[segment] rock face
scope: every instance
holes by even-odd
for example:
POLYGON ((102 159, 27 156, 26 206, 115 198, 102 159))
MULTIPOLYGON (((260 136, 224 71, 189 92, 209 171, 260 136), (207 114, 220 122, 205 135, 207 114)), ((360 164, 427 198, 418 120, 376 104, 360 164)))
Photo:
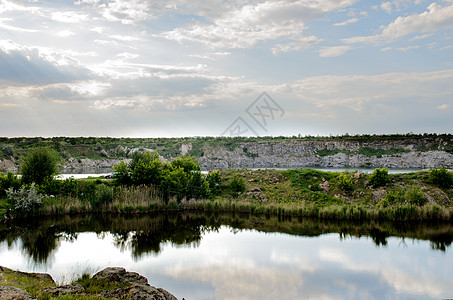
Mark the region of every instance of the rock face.
MULTIPOLYGON (((70 158, 64 165, 63 167, 66 169, 76 169, 97 168, 111 168, 115 165, 120 163, 123 160, 115 159, 106 159, 94 160, 86 158, 78 159, 74 158, 70 158)), ((130 159, 127 159, 126 162, 130 161, 130 159)))
MULTIPOLYGON (((150 300, 178 300, 175 296, 163 289, 150 286, 147 279, 143 276, 134 272, 127 272, 124 268, 118 267, 109 267, 97 273, 93 276, 93 280, 112 282, 124 284, 126 287, 117 288, 110 290, 104 291, 95 296, 111 299, 150 300)), ((38 291, 38 295, 56 297, 66 295, 87 295, 89 294, 81 284, 67 285, 62 286, 45 288, 38 291)), ((25 291, 17 287, 5 286, 0 286, 0 299, 29 300, 35 299, 28 295, 25 291)), ((27 273, 15 271, 0 266, 0 284, 2 284, 2 273, 7 272, 12 272, 24 276, 32 276, 39 279, 54 282, 50 275, 37 273, 27 273)))
POLYGON ((198 159, 201 166, 207 169, 230 168, 270 168, 274 167, 289 168, 314 167, 348 167, 353 168, 366 167, 375 168, 379 167, 402 168, 435 168, 444 166, 448 168, 453 168, 453 154, 444 151, 445 146, 453 144, 453 140, 444 141, 440 138, 403 140, 383 140, 368 142, 343 140, 335 141, 304 141, 296 140, 273 142, 240 143, 233 151, 220 146, 204 146, 204 156, 198 159), (360 149, 369 149, 384 152, 380 155, 367 155, 361 154, 360 149), (319 155, 323 153, 333 153, 330 155, 319 155))

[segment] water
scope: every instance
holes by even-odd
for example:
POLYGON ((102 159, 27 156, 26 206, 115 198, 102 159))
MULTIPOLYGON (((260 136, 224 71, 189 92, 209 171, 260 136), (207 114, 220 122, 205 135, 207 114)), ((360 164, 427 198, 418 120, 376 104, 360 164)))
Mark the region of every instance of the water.
POLYGON ((75 275, 87 271, 94 272, 109 266, 121 266, 146 276, 152 285, 166 289, 179 298, 196 299, 440 299, 453 297, 453 256, 451 252, 453 237, 453 224, 394 224, 387 222, 344 222, 265 216, 187 213, 182 214, 125 216, 111 215, 68 216, 61 218, 41 218, 9 225, 11 229, 1 228, 0 233, 0 265, 23 271, 46 272, 59 282, 70 281, 75 275))

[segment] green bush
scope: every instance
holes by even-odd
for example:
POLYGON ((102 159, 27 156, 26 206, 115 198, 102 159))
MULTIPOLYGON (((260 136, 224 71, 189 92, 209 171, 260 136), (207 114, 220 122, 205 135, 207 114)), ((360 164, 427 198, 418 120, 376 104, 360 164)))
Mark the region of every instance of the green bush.
POLYGON ((94 198, 92 198, 91 203, 92 206, 94 210, 98 210, 99 209, 103 206, 107 204, 112 202, 113 198, 113 188, 104 184, 99 184, 101 185, 96 185, 94 198))
POLYGON ((394 204, 395 203, 400 204, 404 203, 405 199, 405 192, 402 190, 398 190, 400 191, 389 191, 387 195, 386 195, 384 199, 390 204, 394 204))
POLYGON ((343 173, 339 175, 338 180, 338 185, 342 190, 349 191, 353 190, 353 180, 352 176, 345 174, 343 174, 343 173))
POLYGON ((453 186, 453 177, 452 173, 448 171, 445 167, 443 167, 439 169, 431 169, 429 174, 429 178, 432 183, 442 188, 449 188, 452 184, 453 186))
POLYGON ((246 185, 245 180, 237 175, 234 175, 232 180, 229 185, 229 190, 231 195, 235 197, 236 197, 240 194, 238 193, 242 193, 246 191, 246 185))
POLYGON ((21 183, 21 179, 16 176, 18 175, 16 175, 10 171, 5 175, 2 173, 0 173, 0 196, 2 196, 6 195, 6 191, 10 188, 13 188, 13 190, 16 190, 20 188, 22 184, 21 183))
POLYGON ((415 185, 411 187, 406 191, 405 198, 407 202, 412 205, 423 206, 427 201, 420 187, 415 185))
POLYGON ((12 187, 7 190, 7 194, 9 201, 10 205, 11 205, 16 213, 22 215, 26 215, 31 213, 37 209, 42 205, 42 196, 38 193, 33 182, 28 190, 25 186, 21 186, 20 190, 15 191, 12 187))
POLYGON ((381 168, 383 169, 376 168, 370 176, 369 179, 369 183, 374 187, 379 187, 384 186, 391 181, 388 174, 388 169, 386 168, 381 168))
POLYGON ((206 179, 209 185, 209 188, 213 196, 214 195, 220 195, 221 191, 221 175, 219 171, 217 170, 213 170, 207 175, 206 179))
POLYGON ((47 180, 52 180, 54 175, 56 175, 58 171, 58 162, 60 161, 60 157, 57 151, 49 148, 39 148, 31 151, 23 160, 20 167, 20 172, 22 175, 22 180, 25 184, 32 183, 40 184, 47 180))

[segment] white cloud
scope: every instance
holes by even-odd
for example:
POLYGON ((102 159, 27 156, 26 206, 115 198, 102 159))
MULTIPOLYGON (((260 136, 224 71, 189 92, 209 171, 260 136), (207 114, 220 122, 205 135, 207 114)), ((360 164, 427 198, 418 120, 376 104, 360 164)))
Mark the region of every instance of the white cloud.
POLYGON ((203 43, 212 48, 251 48, 260 41, 284 39, 289 40, 288 45, 279 44, 274 48, 273 53, 296 50, 320 40, 312 35, 307 37, 303 35, 307 21, 322 17, 329 12, 351 5, 357 1, 353 0, 333 1, 334 0, 302 1, 285 1, 270 1, 254 4, 250 4, 228 11, 220 17, 207 24, 200 23, 186 27, 180 27, 162 34, 163 37, 180 42, 187 41, 194 41, 203 43))
POLYGON ((387 2, 389 1, 385 2, 382 2, 380 6, 381 8, 382 9, 388 13, 391 13, 392 11, 392 6, 391 2, 387 2))
POLYGON ((340 56, 344 54, 352 49, 352 47, 348 46, 334 46, 332 47, 324 47, 319 50, 319 56, 322 57, 335 57, 340 56))
POLYGON ((75 12, 71 11, 60 11, 52 13, 51 19, 59 22, 68 23, 78 23, 82 21, 86 21, 88 19, 88 15, 75 12))
POLYGON ((61 37, 68 37, 76 34, 72 31, 68 30, 63 30, 58 32, 55 34, 61 37))
POLYGON ((442 30, 451 30, 453 27, 453 4, 443 7, 437 3, 433 3, 428 6, 427 10, 419 14, 413 14, 406 17, 399 17, 393 22, 383 28, 380 34, 369 36, 360 36, 344 39, 343 41, 347 43, 367 43, 388 42, 413 33, 434 32, 442 30))
POLYGON ((335 23, 334 26, 346 26, 346 25, 358 22, 358 18, 354 18, 356 17, 352 18, 342 22, 335 23))
POLYGON ((445 110, 449 108, 450 106, 447 104, 443 104, 437 107, 437 108, 441 110, 445 110))

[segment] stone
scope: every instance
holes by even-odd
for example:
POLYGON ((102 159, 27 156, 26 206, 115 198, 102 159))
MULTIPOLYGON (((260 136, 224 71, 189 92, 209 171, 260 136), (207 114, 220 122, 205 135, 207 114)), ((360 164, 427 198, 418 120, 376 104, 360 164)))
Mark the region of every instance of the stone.
POLYGON ((69 295, 79 295, 87 293, 85 289, 82 285, 78 284, 76 285, 65 285, 63 286, 46 288, 39 291, 39 293, 43 294, 47 294, 51 296, 56 296, 69 295))
POLYGON ((142 300, 178 300, 175 296, 164 290, 159 288, 160 289, 147 285, 142 285, 138 284, 140 285, 135 285, 127 287, 121 288, 117 288, 109 291, 105 291, 99 294, 100 297, 119 299, 142 300))
POLYGON ((0 286, 0 299, 11 300, 31 300, 35 299, 30 296, 23 290, 19 288, 11 286, 0 286))
POLYGON ((109 267, 97 273, 93 277, 93 279, 100 280, 107 280, 113 282, 127 283, 148 284, 146 277, 134 272, 126 272, 125 268, 117 267, 109 267))

